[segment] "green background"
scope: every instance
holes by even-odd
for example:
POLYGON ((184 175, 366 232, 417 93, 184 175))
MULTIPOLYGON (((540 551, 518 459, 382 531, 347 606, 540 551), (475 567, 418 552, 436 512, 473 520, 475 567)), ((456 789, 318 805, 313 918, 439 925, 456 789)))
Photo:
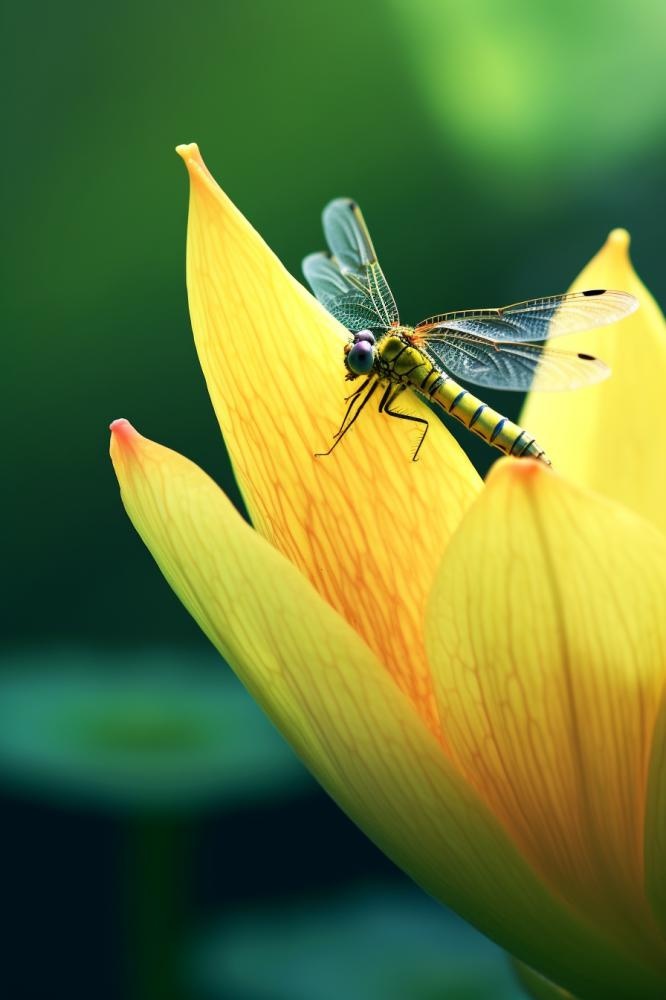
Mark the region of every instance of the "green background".
MULTIPOLYGON (((5 538, 4 650, 17 671, 28 649, 57 674, 72 647, 85 650, 92 669, 101 656, 124 662, 156 645, 187 658, 205 654, 205 642, 169 590, 123 514, 108 457, 108 422, 125 415, 143 432, 195 459, 238 499, 191 341, 184 278, 188 180, 173 146, 196 139, 215 177, 296 275, 303 255, 321 246, 320 210, 328 199, 344 193, 360 201, 405 321, 454 308, 492 305, 564 290, 616 225, 631 230, 636 268, 658 299, 666 300, 664 257, 664 120, 666 7, 658 0, 541 4, 519 0, 385 0, 319 2, 263 0, 149 4, 121 0, 113 4, 4 5, 4 228, 3 503, 5 538)), ((311 787, 292 819, 295 840, 308 822, 345 830, 335 877, 355 884, 370 872, 389 882, 399 877, 311 787)), ((88 848, 115 836, 102 818, 88 831, 85 809, 75 817, 34 795, 27 804, 13 789, 4 802, 19 853, 35 823, 65 847, 85 829, 88 848)), ((298 881, 298 856, 277 892, 269 863, 258 880, 237 873, 232 898, 239 904, 289 891, 298 881)), ((236 822, 241 855, 247 814, 230 811, 211 819, 210 838, 236 822)), ((38 908, 44 875, 32 879, 33 858, 25 855, 22 889, 38 908)), ((326 846, 310 879, 325 888, 333 834, 318 829, 326 846)), ((208 908, 221 909, 229 897, 219 879, 208 908)), ((492 456, 478 445, 473 457, 485 469, 492 456)), ((520 399, 503 398, 504 411, 516 415, 520 399)), ((93 926, 105 927, 103 919, 91 898, 93 926)), ((100 875, 99 898, 108 902, 110 887, 100 875)), ((72 863, 70 890, 81 880, 72 863)), ((308 377, 295 361, 294 378, 308 377)))

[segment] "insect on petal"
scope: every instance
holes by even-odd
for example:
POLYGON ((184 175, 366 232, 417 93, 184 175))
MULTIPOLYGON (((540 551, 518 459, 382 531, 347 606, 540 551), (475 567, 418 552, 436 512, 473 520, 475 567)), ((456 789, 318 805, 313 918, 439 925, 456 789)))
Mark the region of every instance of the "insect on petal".
MULTIPOLYGON (((191 177, 187 267, 189 302, 197 349, 209 391, 253 524, 310 579, 321 595, 356 628, 437 729, 433 698, 423 648, 422 619, 434 569, 460 517, 481 486, 476 472, 449 432, 434 418, 419 463, 409 461, 415 435, 403 422, 380 415, 373 401, 336 451, 326 459, 313 456, 329 446, 345 412, 344 398, 358 384, 346 382, 342 351, 348 334, 292 276, 212 179, 194 144, 178 148, 191 177)), ((403 408, 430 415, 422 403, 405 399, 403 408)))

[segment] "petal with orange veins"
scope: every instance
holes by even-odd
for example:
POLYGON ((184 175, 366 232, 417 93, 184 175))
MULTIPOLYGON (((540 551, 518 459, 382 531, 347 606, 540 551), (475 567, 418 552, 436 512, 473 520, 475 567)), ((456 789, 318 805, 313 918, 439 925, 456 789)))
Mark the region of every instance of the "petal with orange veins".
POLYGON ((188 231, 187 276, 190 311, 197 349, 209 391, 253 525, 308 577, 322 596, 354 626, 413 698, 436 731, 431 689, 423 652, 422 619, 435 567, 462 514, 480 488, 478 476, 455 440, 420 402, 405 399, 404 408, 430 417, 429 435, 417 464, 410 461, 416 438, 407 424, 378 413, 379 389, 354 427, 329 457, 313 457, 328 448, 346 410, 344 399, 358 384, 346 382, 342 353, 348 334, 284 268, 270 249, 212 179, 195 144, 178 147, 190 175, 191 189, 188 231))
POLYGON ((454 760, 550 886, 607 935, 662 971, 666 996, 666 954, 645 895, 643 842, 648 757, 663 686, 666 661, 666 539, 650 524, 619 505, 575 486, 536 462, 504 459, 492 471, 483 493, 465 517, 442 562, 428 612, 426 634, 440 715, 454 760))
POLYGON ((112 457, 127 512, 167 579, 195 619, 332 797, 396 863, 438 898, 446 902, 521 959, 557 981, 582 987, 581 996, 621 997, 631 983, 647 998, 660 996, 649 972, 620 949, 613 948, 543 885, 497 821, 446 756, 416 710, 366 644, 290 562, 245 523, 213 481, 187 459, 138 435, 125 420, 113 424, 112 457))
POLYGON ((666 532, 666 439, 663 433, 663 398, 666 385, 666 324, 660 309, 633 269, 629 255, 629 237, 625 230, 612 231, 604 245, 575 281, 570 290, 609 288, 631 292, 639 301, 639 310, 618 323, 566 338, 565 349, 600 356, 612 369, 611 377, 599 384, 560 395, 529 393, 521 420, 544 446, 557 470, 579 483, 624 503, 666 532))

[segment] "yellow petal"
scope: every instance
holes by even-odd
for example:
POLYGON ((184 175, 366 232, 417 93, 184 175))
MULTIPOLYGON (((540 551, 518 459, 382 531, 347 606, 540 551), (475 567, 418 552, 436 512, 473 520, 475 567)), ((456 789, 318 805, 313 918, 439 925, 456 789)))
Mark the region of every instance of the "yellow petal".
POLYGON ((468 513, 445 555, 429 609, 427 639, 441 718, 455 761, 552 887, 605 932, 657 965, 666 961, 643 889, 643 842, 647 761, 666 671, 666 540, 654 527, 618 505, 576 487, 533 461, 502 460, 490 475, 483 494, 468 513))
MULTIPOLYGON (((371 403, 334 453, 324 459, 313 456, 328 447, 345 411, 344 397, 351 391, 342 361, 346 332, 287 271, 220 189, 203 164, 196 144, 177 148, 187 166, 191 181, 187 269, 190 310, 198 353, 221 428, 254 525, 309 578, 321 595, 355 626, 436 728, 422 641, 422 619, 434 569, 462 513, 479 488, 479 479, 459 446, 441 424, 433 418, 420 462, 411 462, 415 433, 404 422, 382 416, 371 403)), ((404 408, 429 415, 423 404, 413 401, 404 408)))
POLYGON ((613 288, 630 292, 640 301, 638 312, 616 324, 569 337, 561 345, 567 349, 598 355, 612 367, 612 376, 601 384, 559 395, 530 393, 522 417, 523 424, 536 436, 551 458, 555 468, 577 482, 622 502, 666 531, 666 439, 663 433, 663 400, 666 387, 666 325, 661 311, 634 271, 629 256, 629 237, 625 230, 614 230, 606 243, 573 283, 572 290, 591 288, 613 288))
POLYGON ((586 985, 586 996, 628 996, 627 984, 636 985, 644 998, 660 996, 647 970, 631 962, 620 948, 614 951, 549 894, 469 786, 461 778, 406 697, 350 626, 326 604, 293 565, 243 522, 224 495, 203 472, 186 459, 141 437, 123 420, 113 426, 112 456, 127 512, 170 583, 200 625, 328 791, 379 846, 421 884, 529 964, 560 981, 586 985))

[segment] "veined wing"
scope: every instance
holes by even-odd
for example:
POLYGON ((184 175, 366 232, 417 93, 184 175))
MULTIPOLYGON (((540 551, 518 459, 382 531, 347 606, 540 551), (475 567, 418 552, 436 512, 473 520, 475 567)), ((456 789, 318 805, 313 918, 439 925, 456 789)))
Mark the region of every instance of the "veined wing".
POLYGON ((422 321, 415 330, 422 336, 437 333, 444 328, 491 340, 516 342, 529 341, 540 341, 609 324, 627 316, 638 307, 638 300, 624 291, 604 290, 587 290, 535 299, 495 309, 472 310, 438 315, 422 321))
POLYGON ((420 345, 435 363, 449 373, 466 381, 495 389, 522 391, 533 389, 548 391, 569 390, 596 383, 610 375, 610 368, 598 358, 585 354, 554 351, 540 345, 521 343, 493 343, 471 335, 453 333, 447 330, 441 338, 428 337, 420 345))
POLYGON ((379 314, 366 288, 354 283, 349 275, 343 275, 336 260, 327 253, 312 253, 303 260, 302 265, 303 272, 317 299, 331 314, 351 332, 356 332, 369 328, 385 327, 385 321, 379 314))
POLYGON ((380 327, 387 328, 399 321, 398 311, 392 294, 381 268, 368 230, 358 205, 350 199, 339 198, 330 202, 324 210, 322 218, 325 236, 331 252, 338 264, 341 274, 354 285, 366 292, 380 320, 380 327))

